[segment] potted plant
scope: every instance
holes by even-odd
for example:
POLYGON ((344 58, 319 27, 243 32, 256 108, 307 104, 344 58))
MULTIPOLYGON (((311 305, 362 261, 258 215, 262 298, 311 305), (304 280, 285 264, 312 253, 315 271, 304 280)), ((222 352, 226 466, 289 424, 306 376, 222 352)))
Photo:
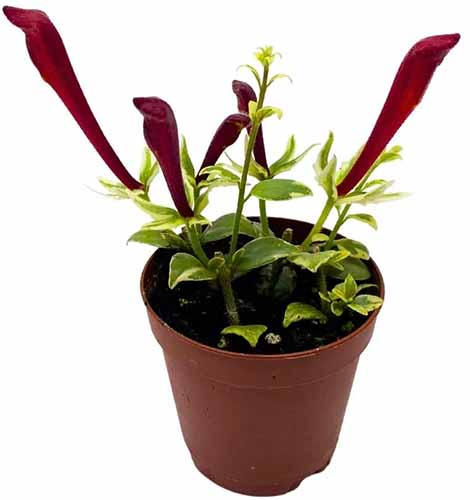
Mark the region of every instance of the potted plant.
POLYGON ((238 112, 226 117, 218 127, 202 161, 195 167, 184 138, 180 141, 175 117, 169 104, 157 97, 134 98, 134 105, 142 115, 147 146, 138 179, 129 174, 107 140, 85 99, 59 34, 45 13, 5 6, 5 17, 24 31, 30 57, 46 82, 50 84, 119 181, 99 180, 110 197, 130 201, 152 218, 128 239, 158 247, 142 271, 141 289, 154 335, 163 348, 183 434, 197 468, 216 483, 234 491, 255 495, 276 495, 293 489, 307 476, 326 468, 334 452, 359 356, 369 342, 385 294, 380 271, 363 243, 339 234, 347 220, 356 220, 377 229, 377 222, 371 214, 355 211, 355 207, 399 199, 404 194, 390 191, 392 182, 372 177, 382 164, 399 159, 402 148, 386 146, 421 99, 438 65, 460 38, 457 34, 428 37, 415 44, 405 56, 376 123, 366 143, 351 158, 338 166, 331 132, 323 145, 313 144, 297 155, 295 137, 289 137, 284 153, 274 162, 267 161, 262 131, 263 121, 272 116, 282 117, 282 110, 266 104, 268 92, 276 81, 287 75, 271 72, 277 55, 270 46, 255 51, 257 66, 246 64, 260 89, 257 94, 247 82, 233 81, 232 89, 238 102, 238 112), (326 200, 319 217, 308 222, 267 217, 267 203, 312 195, 311 187, 284 176, 318 146, 313 172, 326 200), (212 190, 227 186, 237 187, 238 197, 233 210, 211 222, 203 215, 212 190), (151 198, 151 184, 161 169, 176 208, 157 205, 151 198), (244 157, 240 162, 223 152, 243 134, 246 138, 244 157), (259 199, 259 214, 255 217, 243 216, 245 201, 251 197, 259 199), (337 211, 337 220, 330 232, 324 226, 329 215, 337 211))

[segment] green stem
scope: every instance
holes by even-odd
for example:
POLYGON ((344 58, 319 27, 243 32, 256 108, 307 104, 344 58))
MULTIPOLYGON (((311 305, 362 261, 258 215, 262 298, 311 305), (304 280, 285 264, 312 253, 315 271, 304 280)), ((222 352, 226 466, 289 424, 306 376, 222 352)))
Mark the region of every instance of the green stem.
MULTIPOLYGON (((339 215, 336 223, 330 234, 329 238, 325 245, 324 250, 329 250, 333 245, 338 232, 340 228, 345 221, 346 217, 348 214, 352 204, 346 204, 343 209, 339 215)), ((360 191, 362 189, 372 173, 374 169, 371 169, 363 178, 360 182, 355 189, 360 191)))
POLYGON ((336 223, 330 233, 329 238, 326 243, 324 247, 324 250, 330 250, 334 243, 334 241, 340 228, 344 222, 351 206, 350 203, 348 206, 347 204, 339 215, 336 223))
POLYGON ((335 203, 333 199, 329 198, 326 203, 317 221, 303 242, 300 247, 302 251, 306 251, 308 248, 313 238, 316 234, 320 233, 327 218, 331 211, 334 207, 334 203, 335 203))
MULTIPOLYGON (((240 180, 237 208, 234 220, 229 256, 229 263, 238 247, 239 228, 245 200, 245 193, 249 168, 260 123, 254 118, 249 136, 241 179, 240 180)), ((265 65, 264 67, 262 83, 260 89, 260 93, 255 112, 262 108, 266 92, 269 72, 269 66, 265 65)))
POLYGON ((264 200, 259 199, 259 205, 260 219, 262 230, 262 235, 265 236, 269 236, 269 230, 270 232, 266 208, 266 201, 264 200))
POLYGON ((199 235, 195 226, 187 223, 186 226, 190 244, 197 258, 206 266, 208 265, 209 259, 202 246, 200 240, 199 235))
MULTIPOLYGON (((317 281, 319 289, 319 290, 323 295, 327 295, 328 293, 326 276, 325 272, 323 268, 320 268, 317 273, 317 281)), ((321 298, 321 303, 322 311, 326 314, 330 313, 329 312, 329 303, 320 296, 321 298)))
POLYGON ((227 315, 230 325, 240 325, 240 320, 236 304, 235 296, 233 290, 232 285, 231 272, 228 266, 224 265, 219 271, 218 276, 218 280, 223 294, 226 310, 227 315))

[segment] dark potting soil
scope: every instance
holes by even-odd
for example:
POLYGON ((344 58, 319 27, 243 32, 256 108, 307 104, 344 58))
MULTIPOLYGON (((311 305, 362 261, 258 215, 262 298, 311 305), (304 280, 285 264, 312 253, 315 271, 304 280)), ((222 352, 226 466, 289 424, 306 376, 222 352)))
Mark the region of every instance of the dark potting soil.
MULTIPOLYGON (((235 280, 233 286, 237 301, 241 324, 262 324, 268 327, 266 333, 261 336, 256 347, 252 348, 244 338, 234 335, 224 335, 223 349, 234 352, 256 354, 281 354, 299 352, 320 347, 336 341, 346 336, 366 321, 367 317, 348 310, 340 317, 333 317, 325 324, 312 320, 299 321, 284 329, 282 324, 286 308, 290 302, 304 302, 321 309, 315 277, 312 273, 291 264, 284 259, 272 265, 257 269, 235 280), (288 284, 295 285, 285 290, 275 288, 276 279, 282 273, 289 276, 288 284), (273 333, 281 336, 281 341, 274 345, 265 340, 267 333, 273 333)), ((151 307, 169 326, 189 338, 206 345, 221 348, 221 332, 228 324, 222 295, 216 283, 210 282, 185 282, 178 284, 172 291, 168 286, 169 262, 175 251, 171 250, 159 249, 157 259, 152 260, 148 273, 149 280, 146 286, 146 293, 151 307)), ((207 254, 211 255, 216 251, 228 252, 228 240, 223 240, 206 246, 207 254)), ((328 290, 340 281, 328 279, 328 290)), ((240 247, 249 240, 244 237, 240 237, 240 247)), ((367 282, 373 282, 372 278, 367 282)))

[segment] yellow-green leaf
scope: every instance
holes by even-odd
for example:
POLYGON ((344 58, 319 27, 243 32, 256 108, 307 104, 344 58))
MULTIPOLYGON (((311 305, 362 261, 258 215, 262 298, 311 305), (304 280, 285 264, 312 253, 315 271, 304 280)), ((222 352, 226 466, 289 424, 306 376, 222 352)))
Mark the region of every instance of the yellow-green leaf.
POLYGON ((303 320, 316 320, 322 322, 326 322, 327 318, 325 314, 313 306, 312 305, 298 302, 293 303, 289 304, 285 312, 283 323, 283 327, 286 328, 295 322, 303 320))
POLYGON ((263 325, 232 325, 227 327, 222 330, 222 335, 235 335, 243 337, 254 348, 257 344, 261 335, 267 331, 267 326, 263 325))

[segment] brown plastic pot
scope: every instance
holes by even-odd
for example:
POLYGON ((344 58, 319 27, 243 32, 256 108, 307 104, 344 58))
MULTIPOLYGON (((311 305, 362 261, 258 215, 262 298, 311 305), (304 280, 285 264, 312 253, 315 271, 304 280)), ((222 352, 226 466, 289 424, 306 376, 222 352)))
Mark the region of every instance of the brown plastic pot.
MULTIPOLYGON (((297 487, 303 479, 326 468, 330 461, 336 446, 359 357, 371 338, 378 311, 373 312, 361 327, 337 342, 312 350, 283 355, 256 355, 233 353, 209 347, 191 340, 174 330, 159 317, 148 304, 147 295, 148 287, 156 284, 150 270, 160 253, 157 249, 143 271, 141 287, 152 330, 163 350, 183 435, 194 462, 200 472, 219 485, 230 490, 248 495, 267 496, 285 493, 297 487)), ((270 218, 271 228, 278 234, 287 227, 292 227, 297 241, 306 236, 310 225, 303 222, 270 218)), ((379 285, 380 297, 384 297, 384 287, 381 273, 371 259, 371 269, 379 285)))

